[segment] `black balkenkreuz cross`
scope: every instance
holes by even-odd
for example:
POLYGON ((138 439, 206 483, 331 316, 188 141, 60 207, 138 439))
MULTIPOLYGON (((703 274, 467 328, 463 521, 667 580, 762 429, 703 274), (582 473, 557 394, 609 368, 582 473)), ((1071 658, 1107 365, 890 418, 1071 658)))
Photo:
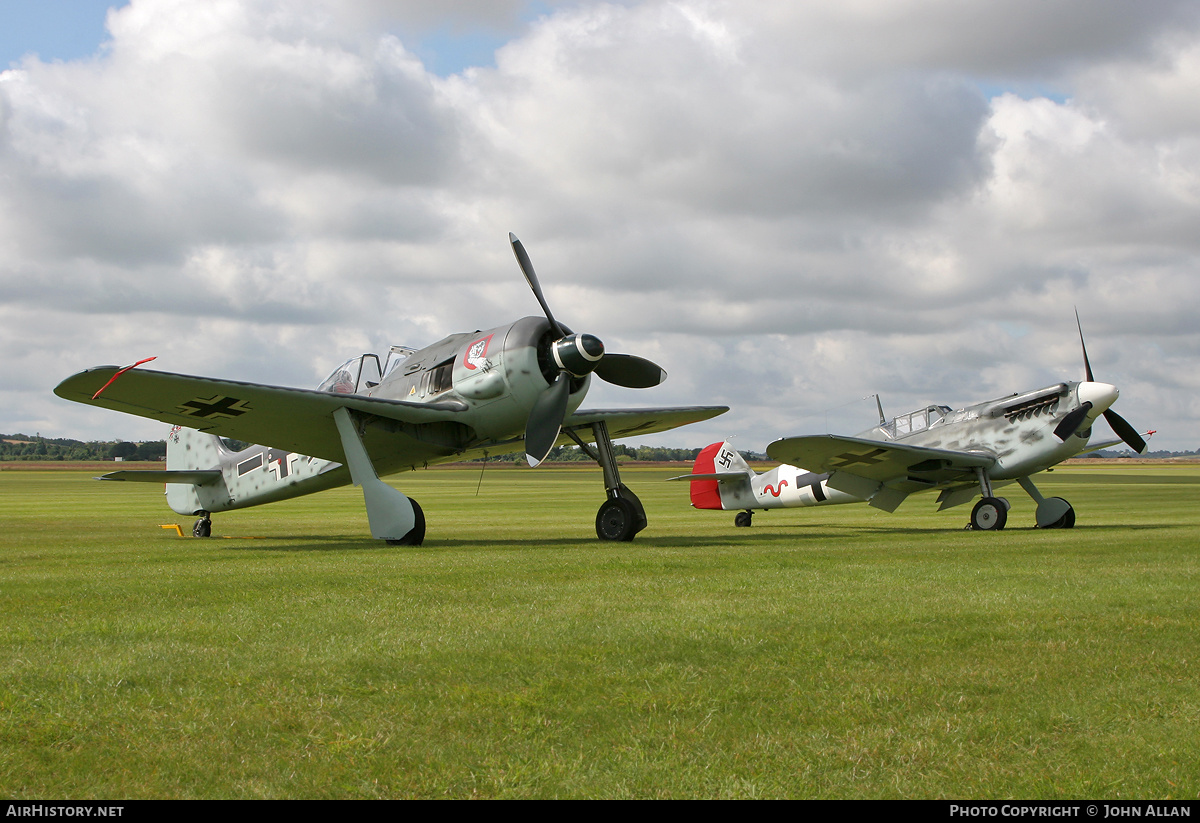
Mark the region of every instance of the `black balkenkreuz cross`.
POLYGON ((883 458, 880 456, 886 454, 886 450, 882 449, 876 449, 868 453, 864 454, 845 453, 834 458, 842 462, 834 464, 837 468, 845 468, 856 464, 871 465, 882 462, 883 458))
POLYGON ((250 410, 241 399, 217 395, 209 399, 197 398, 187 401, 179 406, 180 413, 193 417, 210 418, 215 416, 228 417, 234 417, 239 416, 250 410))

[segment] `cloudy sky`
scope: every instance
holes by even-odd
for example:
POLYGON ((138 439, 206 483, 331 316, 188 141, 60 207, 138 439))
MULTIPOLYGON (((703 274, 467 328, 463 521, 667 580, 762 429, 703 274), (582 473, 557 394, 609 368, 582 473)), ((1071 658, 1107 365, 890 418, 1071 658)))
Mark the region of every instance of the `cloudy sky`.
POLYGON ((1200 448, 1200 3, 1174 2, 900 0, 595 2, 316 0, 138 0, 125 4, 4 1, 0 15, 0 431, 83 438, 160 439, 163 425, 68 403, 51 395, 55 383, 84 367, 157 357, 155 369, 311 387, 347 356, 499 324, 538 311, 507 246, 508 230, 524 240, 559 319, 665 366, 669 380, 642 392, 596 385, 585 406, 730 404, 732 412, 709 423, 649 438, 651 444, 698 446, 723 437, 757 452, 776 437, 827 430, 851 434, 875 422, 874 392, 893 415, 932 402, 956 406, 1083 376, 1073 308, 1079 307, 1095 376, 1122 388, 1116 408, 1137 427, 1158 429, 1153 448, 1200 448))

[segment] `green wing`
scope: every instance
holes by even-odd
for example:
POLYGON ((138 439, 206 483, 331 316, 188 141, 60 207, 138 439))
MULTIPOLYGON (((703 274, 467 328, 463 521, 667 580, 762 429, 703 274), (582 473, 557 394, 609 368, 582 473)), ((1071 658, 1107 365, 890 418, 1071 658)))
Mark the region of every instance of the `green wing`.
MULTIPOLYGON (((121 368, 106 365, 81 372, 59 383, 54 393, 65 399, 190 428, 233 439, 270 446, 341 463, 346 460, 332 414, 338 408, 348 408, 383 419, 386 425, 371 425, 364 434, 365 444, 378 471, 386 473, 447 460, 464 460, 523 449, 521 437, 487 442, 454 442, 454 438, 420 430, 422 425, 452 422, 469 407, 460 401, 417 403, 192 376, 133 368, 113 379, 121 368)), ((579 436, 590 440, 588 427, 594 422, 607 422, 610 436, 615 438, 660 432, 720 415, 728 407, 688 407, 578 411, 564 422, 564 427, 580 428, 579 436)), ((565 433, 559 439, 560 445, 572 442, 565 433)))
MULTIPOLYGON (((564 428, 585 427, 597 422, 606 422, 611 438, 627 437, 660 432, 712 418, 729 410, 726 406, 696 406, 664 408, 597 410, 580 410, 569 416, 564 422, 564 428)), ((583 439, 590 439, 582 432, 583 439)))
POLYGON ((928 483, 943 483, 973 477, 975 468, 989 468, 996 463, 995 457, 983 453, 954 451, 834 435, 816 435, 781 439, 769 444, 766 451, 771 459, 819 473, 843 472, 883 483, 917 477, 928 483))
POLYGON ((270 446, 338 462, 346 461, 332 414, 337 408, 348 408, 401 423, 418 424, 448 421, 467 408, 460 402, 424 404, 176 374, 145 369, 131 369, 113 380, 120 367, 106 366, 89 369, 66 379, 55 388, 55 394, 65 399, 191 428, 229 438, 270 446))
POLYGON ((937 449, 889 442, 833 435, 817 435, 782 439, 769 444, 767 453, 772 459, 819 473, 828 473, 827 486, 867 500, 871 506, 892 512, 912 493, 936 488, 971 487, 978 469, 987 469, 995 464, 996 458, 988 454, 937 449))

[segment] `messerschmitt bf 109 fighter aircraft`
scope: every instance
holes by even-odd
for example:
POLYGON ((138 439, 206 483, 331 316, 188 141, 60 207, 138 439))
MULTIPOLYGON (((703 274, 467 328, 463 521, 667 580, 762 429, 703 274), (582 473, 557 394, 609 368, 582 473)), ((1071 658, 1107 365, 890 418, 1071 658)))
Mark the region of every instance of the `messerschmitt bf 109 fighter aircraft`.
POLYGON ((654 362, 631 355, 606 352, 598 337, 571 332, 553 317, 522 243, 510 233, 513 252, 544 314, 482 331, 455 334, 420 350, 394 346, 383 361, 377 354, 364 354, 342 363, 315 391, 182 375, 135 368, 96 367, 67 378, 54 391, 62 398, 174 424, 167 441, 167 471, 118 471, 101 479, 166 483, 168 504, 178 513, 198 517, 193 534, 209 536, 212 513, 272 502, 353 483, 363 491, 372 536, 399 544, 420 545, 426 532, 423 512, 417 503, 378 478, 428 465, 524 451, 531 467, 540 464, 556 444, 574 442, 601 465, 607 496, 596 517, 596 532, 601 539, 629 540, 647 524, 639 499, 620 480, 611 438, 654 433, 714 417, 728 407, 579 410, 592 376, 628 388, 652 388, 667 376, 654 362), (226 439, 269 444, 233 449, 226 439))
POLYGON ((993 488, 1016 481, 1036 501, 1036 525, 1041 528, 1073 528, 1076 512, 1064 498, 1044 498, 1029 477, 1076 455, 1124 443, 1143 454, 1147 443, 1131 425, 1110 408, 1119 395, 1116 386, 1094 381, 1080 326, 1086 380, 1063 383, 954 410, 937 404, 886 421, 880 405, 880 425, 856 436, 823 435, 783 438, 768 445, 767 456, 784 464, 758 475, 727 442, 708 445, 696 459, 692 474, 671 479, 691 481, 691 501, 696 508, 736 510, 735 526, 751 526, 753 510, 864 502, 891 513, 912 493, 938 489, 940 510, 960 505, 982 495, 972 511, 968 529, 1003 530, 1007 519, 1008 501, 994 496, 993 488), (1090 444, 1093 423, 1102 415, 1120 439, 1090 444))

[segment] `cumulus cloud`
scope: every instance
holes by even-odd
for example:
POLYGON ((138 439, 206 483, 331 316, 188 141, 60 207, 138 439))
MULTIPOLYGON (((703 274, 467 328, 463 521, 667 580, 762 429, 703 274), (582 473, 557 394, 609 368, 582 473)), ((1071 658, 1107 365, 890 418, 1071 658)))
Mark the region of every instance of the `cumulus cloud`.
POLYGON ((875 391, 892 413, 933 402, 961 404, 1078 376, 1081 367, 1071 307, 1080 307, 1096 373, 1122 387, 1121 412, 1137 425, 1159 428, 1161 446, 1197 448, 1196 225, 1200 129, 1190 97, 1200 71, 1200 18, 1192 2, 969 3, 941 0, 737 4, 707 0, 606 3, 431 3, 137 0, 109 14, 110 41, 91 59, 48 63, 31 58, 0 76, 0 369, 5 393, 0 430, 39 430, 69 436, 155 436, 156 427, 58 402, 49 391, 66 374, 99 362, 127 363, 156 352, 163 368, 279 383, 312 385, 345 356, 398 343, 416 345, 538 311, 505 244, 510 229, 526 242, 557 315, 620 350, 651 356, 669 369, 669 383, 645 394, 598 385, 588 405, 728 403, 735 411, 708 426, 657 437, 657 442, 695 445, 735 433, 752 450, 779 436, 827 428, 850 433, 873 422, 875 391), (424 61, 431 39, 482 31, 503 41, 493 60, 440 75, 424 61))

